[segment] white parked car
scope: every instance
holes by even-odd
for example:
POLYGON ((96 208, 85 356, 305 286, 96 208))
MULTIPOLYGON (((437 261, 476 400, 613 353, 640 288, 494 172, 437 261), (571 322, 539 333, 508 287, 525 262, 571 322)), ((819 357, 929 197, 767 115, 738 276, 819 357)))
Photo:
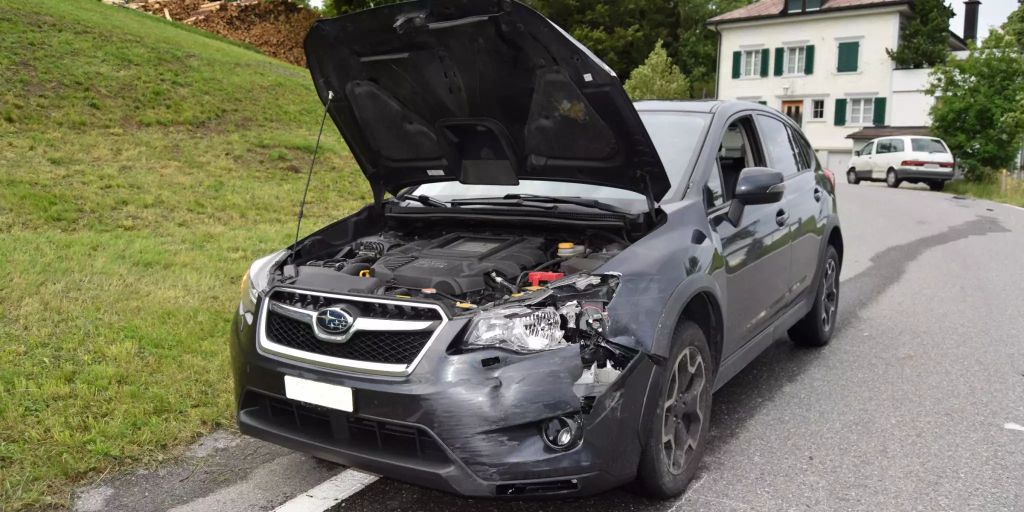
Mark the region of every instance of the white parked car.
POLYGON ((947 145, 941 139, 921 136, 892 136, 872 140, 855 153, 847 173, 847 179, 850 184, 856 184, 862 181, 885 181, 889 187, 896 188, 904 181, 912 183, 926 183, 933 190, 942 190, 945 183, 954 177, 954 159, 947 145))

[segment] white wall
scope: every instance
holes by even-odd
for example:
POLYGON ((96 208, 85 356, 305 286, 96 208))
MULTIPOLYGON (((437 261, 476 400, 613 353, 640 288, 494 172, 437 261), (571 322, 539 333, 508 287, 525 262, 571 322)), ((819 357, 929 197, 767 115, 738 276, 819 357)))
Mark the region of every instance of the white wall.
MULTIPOLYGON (((897 46, 900 13, 907 11, 905 6, 876 8, 718 25, 722 35, 719 64, 719 99, 762 100, 772 107, 780 108, 783 100, 804 99, 804 119, 803 130, 822 157, 823 163, 829 158, 828 153, 849 153, 853 143, 844 137, 864 126, 834 126, 834 111, 836 98, 869 97, 886 97, 888 101, 886 112, 887 124, 893 125, 893 64, 884 51, 897 46), (809 76, 774 77, 775 48, 802 42, 815 45, 814 72, 809 76), (770 59, 769 77, 732 79, 732 55, 734 51, 758 47, 769 48, 770 59), (837 73, 838 42, 848 40, 860 40, 858 71, 853 73, 837 73), (811 120, 811 102, 813 98, 825 99, 825 114, 822 120, 811 120)), ((900 97, 897 101, 910 103, 914 101, 900 97)))
POLYGON ((891 105, 890 126, 930 126, 929 112, 935 99, 924 92, 928 85, 931 69, 921 69, 896 70, 892 71, 892 83, 893 97, 890 101, 891 105))

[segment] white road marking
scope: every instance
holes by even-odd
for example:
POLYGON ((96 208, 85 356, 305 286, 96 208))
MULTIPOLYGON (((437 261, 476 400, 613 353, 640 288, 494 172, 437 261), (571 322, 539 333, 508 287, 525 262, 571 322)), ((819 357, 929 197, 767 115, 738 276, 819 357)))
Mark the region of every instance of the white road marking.
POLYGON ((1005 425, 1004 423, 1004 428, 1010 430, 1024 431, 1024 426, 1014 423, 1006 423, 1005 425))
POLYGON ((276 508, 273 512, 322 512, 334 506, 339 502, 357 493, 370 484, 377 480, 380 476, 349 468, 317 486, 276 508))

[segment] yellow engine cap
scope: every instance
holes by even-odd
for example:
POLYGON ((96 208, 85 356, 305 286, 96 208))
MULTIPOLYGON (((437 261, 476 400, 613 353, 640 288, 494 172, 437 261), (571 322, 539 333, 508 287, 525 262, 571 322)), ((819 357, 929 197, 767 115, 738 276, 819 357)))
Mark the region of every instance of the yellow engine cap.
POLYGON ((478 307, 475 304, 462 302, 457 302, 455 305, 456 308, 465 309, 474 309, 478 307))
POLYGON ((558 244, 558 249, 572 249, 575 247, 575 243, 571 242, 563 242, 558 244))

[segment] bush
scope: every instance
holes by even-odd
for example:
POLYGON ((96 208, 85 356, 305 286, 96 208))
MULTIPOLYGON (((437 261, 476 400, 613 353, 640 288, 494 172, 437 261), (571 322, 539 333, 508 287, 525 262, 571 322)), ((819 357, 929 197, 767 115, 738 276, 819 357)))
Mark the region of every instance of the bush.
POLYGON ((649 55, 644 63, 634 70, 625 84, 625 90, 634 101, 653 99, 671 100, 676 99, 685 99, 690 97, 689 92, 690 86, 687 78, 670 59, 660 39, 653 50, 649 55))

